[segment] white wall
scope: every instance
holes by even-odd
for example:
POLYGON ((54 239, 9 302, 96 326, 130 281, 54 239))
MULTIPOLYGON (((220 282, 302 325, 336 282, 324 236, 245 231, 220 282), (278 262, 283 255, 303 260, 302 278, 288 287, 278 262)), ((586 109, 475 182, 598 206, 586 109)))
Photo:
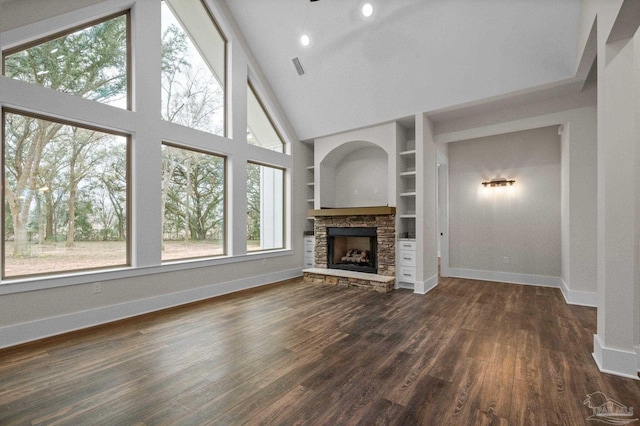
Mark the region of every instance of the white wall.
POLYGON ((567 302, 591 306, 596 306, 595 294, 597 289, 597 232, 597 196, 596 192, 597 182, 597 120, 595 107, 587 107, 573 112, 562 126, 562 218, 563 222, 562 229, 563 244, 562 255, 562 286, 567 302))
POLYGON ((640 35, 636 32, 635 37, 608 42, 609 34, 616 25, 638 24, 637 16, 618 18, 618 1, 599 5, 597 22, 598 86, 598 141, 597 156, 598 186, 597 223, 598 231, 597 296, 598 312, 597 333, 594 337, 594 358, 601 370, 638 379, 637 373, 640 368, 640 349, 638 340, 640 335, 640 266, 639 207, 640 191, 640 158, 638 118, 640 114, 640 35))
POLYGON ((353 199, 357 188, 360 199, 356 201, 368 202, 365 206, 396 205, 396 147, 397 131, 396 124, 394 122, 347 132, 316 139, 314 143, 315 188, 317 195, 315 208, 356 206, 357 202, 353 199), (352 163, 357 163, 361 170, 357 174, 355 186, 345 189, 345 184, 338 179, 338 172, 348 174, 345 169, 352 163), (365 165, 369 159, 376 165, 382 167, 382 157, 386 156, 384 170, 378 169, 374 171, 371 167, 365 165), (373 179, 365 186, 363 180, 368 178, 373 179), (371 158, 359 160, 358 156, 366 156, 371 158), (373 154, 365 154, 366 150, 373 150, 373 154), (364 195, 360 196, 360 188, 363 188, 364 195), (343 201, 349 205, 340 205, 343 201), (372 190, 378 189, 377 194, 372 190))
POLYGON ((386 206, 388 202, 388 157, 384 149, 373 147, 358 149, 352 152, 335 166, 335 207, 357 207, 386 206))
POLYGON ((560 220, 560 140, 556 126, 488 137, 449 144, 449 192, 450 214, 449 221, 450 265, 452 269, 498 272, 534 276, 559 277, 561 273, 560 220), (499 188, 482 187, 481 182, 497 177, 517 180, 513 187, 499 188))

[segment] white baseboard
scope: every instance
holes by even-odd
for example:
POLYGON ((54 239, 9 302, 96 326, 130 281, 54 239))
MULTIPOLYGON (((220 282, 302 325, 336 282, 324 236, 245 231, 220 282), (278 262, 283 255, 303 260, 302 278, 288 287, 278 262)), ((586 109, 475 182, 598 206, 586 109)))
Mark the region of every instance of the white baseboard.
POLYGON ((560 282, 560 288, 565 299, 566 303, 576 305, 592 307, 597 307, 597 292, 587 292, 577 291, 569 289, 564 280, 561 277, 560 282))
POLYGON ((401 282, 396 281, 396 287, 394 288, 398 289, 400 288, 405 289, 414 290, 415 284, 411 283, 401 282))
POLYGON ((449 276, 454 277, 477 280, 501 282, 528 285, 551 287, 561 287, 561 277, 537 275, 503 272, 476 270, 457 268, 449 268, 449 276))
POLYGON ((4 327, 0 328, 0 348, 12 346, 40 339, 131 317, 209 298, 302 276, 301 268, 289 270, 201 287, 187 290, 98 308, 4 327))
POLYGON ((430 278, 425 281, 421 282, 416 282, 414 288, 414 293, 423 295, 425 294, 437 286, 438 282, 438 275, 436 274, 430 278))
POLYGON ((598 335, 594 335, 594 348, 593 357, 600 371, 606 373, 612 374, 632 379, 639 380, 638 373, 639 360, 637 351, 632 352, 623 350, 605 347, 602 343, 598 335))

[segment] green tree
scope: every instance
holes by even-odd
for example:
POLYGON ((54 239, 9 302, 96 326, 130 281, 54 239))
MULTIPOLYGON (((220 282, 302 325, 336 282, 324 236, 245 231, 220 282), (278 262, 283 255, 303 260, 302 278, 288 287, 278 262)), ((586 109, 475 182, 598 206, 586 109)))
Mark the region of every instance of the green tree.
POLYGON ((163 147, 163 168, 165 172, 166 186, 166 198, 164 202, 164 217, 163 228, 167 234, 172 229, 182 229, 181 235, 184 240, 195 239, 195 240, 218 239, 223 231, 224 185, 224 160, 219 157, 172 147, 163 147), (167 179, 168 171, 172 171, 172 175, 167 179))
POLYGON ((194 58, 189 47, 188 36, 183 30, 175 25, 169 25, 162 37, 162 115, 165 120, 192 128, 218 134, 223 134, 223 124, 212 119, 224 105, 223 91, 214 76, 200 58, 194 58))
POLYGON ((115 145, 106 147, 105 158, 109 158, 109 162, 102 171, 100 175, 99 180, 106 191, 108 196, 111 208, 116 219, 115 230, 117 241, 124 241, 126 237, 127 192, 127 160, 126 155, 123 155, 122 149, 115 145))
MULTIPOLYGON (((59 91, 102 102, 116 102, 126 95, 127 80, 126 61, 126 17, 122 16, 62 37, 5 56, 5 76, 33 83, 59 91)), ((8 183, 5 194, 13 222, 15 241, 13 255, 28 255, 27 227, 29 215, 37 193, 43 158, 43 151, 58 135, 62 128, 62 124, 16 114, 6 114, 5 131, 5 171, 8 183)), ((51 201, 47 207, 54 207, 51 201)))
POLYGON ((261 179, 260 174, 260 166, 255 164, 249 163, 247 169, 247 240, 260 240, 261 198, 260 183, 261 179))

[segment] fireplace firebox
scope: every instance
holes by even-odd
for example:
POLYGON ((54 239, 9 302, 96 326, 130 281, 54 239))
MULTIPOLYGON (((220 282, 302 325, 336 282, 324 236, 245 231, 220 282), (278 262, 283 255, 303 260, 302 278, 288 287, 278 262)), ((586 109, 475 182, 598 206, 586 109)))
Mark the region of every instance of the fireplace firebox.
POLYGON ((328 268, 333 269, 338 269, 369 273, 377 273, 377 229, 374 227, 327 227, 328 256, 327 263, 328 268))

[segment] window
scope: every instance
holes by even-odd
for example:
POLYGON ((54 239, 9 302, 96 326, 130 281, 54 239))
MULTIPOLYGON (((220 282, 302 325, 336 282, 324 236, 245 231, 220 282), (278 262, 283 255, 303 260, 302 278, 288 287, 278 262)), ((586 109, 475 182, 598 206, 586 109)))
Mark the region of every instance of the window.
MULTIPOLYGON (((3 190, 0 212, 0 285, 7 283, 4 292, 40 289, 201 267, 209 267, 285 255, 291 223, 286 172, 292 165, 276 114, 257 80, 247 77, 254 74, 241 45, 233 77, 248 86, 247 132, 250 145, 239 146, 228 134, 231 68, 227 62, 227 39, 221 29, 233 29, 211 0, 133 0, 120 8, 100 4, 79 8, 5 32, 1 31, 0 94, 0 186, 3 190), (157 79, 157 84, 135 84, 142 79, 157 79)), ((245 97, 235 107, 244 115, 245 97)))
POLYGON ((3 238, 4 248, 3 277, 10 277, 108 267, 128 264, 128 137, 94 129, 11 111, 3 111, 3 158, 4 180, 3 238))
POLYGON ((247 176, 247 251, 278 249, 284 247, 284 170, 255 163, 248 163, 247 176))
POLYGON ((249 82, 247 92, 248 96, 247 101, 247 140, 249 144, 256 145, 271 150, 279 152, 284 152, 284 145, 282 139, 276 129, 266 112, 255 91, 249 82))
POLYGON ((162 2, 162 117, 168 121, 221 136, 225 136, 225 87, 226 41, 217 27, 207 8, 200 2, 191 0, 168 0, 162 2))
POLYGON ((129 108, 128 71, 128 12, 74 31, 61 34, 45 41, 40 40, 34 43, 4 52, 3 57, 3 74, 8 77, 28 82, 59 91, 123 108, 129 108))
POLYGON ((162 148, 162 184, 163 236, 162 261, 221 255, 225 255, 225 161, 224 157, 194 151, 164 144, 162 148))

